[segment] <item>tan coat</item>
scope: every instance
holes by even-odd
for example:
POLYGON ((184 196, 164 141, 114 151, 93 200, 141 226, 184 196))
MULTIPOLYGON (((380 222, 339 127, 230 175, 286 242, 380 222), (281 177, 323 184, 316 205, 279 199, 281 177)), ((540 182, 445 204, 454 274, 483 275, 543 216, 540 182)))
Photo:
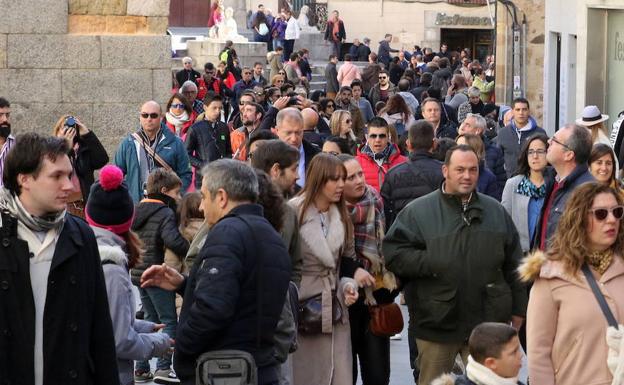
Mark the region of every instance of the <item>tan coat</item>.
MULTIPOLYGON (((335 385, 352 385, 352 359, 350 333, 347 308, 344 304, 344 289, 347 284, 356 285, 352 279, 343 278, 338 282, 338 271, 340 256, 353 252, 353 246, 344 248, 344 229, 337 207, 332 205, 327 215, 329 230, 327 238, 323 236, 319 211, 313 206, 308 209, 300 226, 301 248, 303 258, 302 279, 298 299, 303 300, 322 293, 323 297, 323 333, 318 335, 298 335, 299 348, 294 354, 293 362, 294 384, 335 385), (342 322, 332 325, 331 318, 331 290, 336 288, 343 316, 342 322)), ((290 204, 299 212, 299 208, 303 200, 301 196, 291 200, 290 204)))
MULTIPOLYGON (((565 273, 563 262, 547 260, 542 252, 538 252, 528 257, 519 269, 524 280, 535 280, 530 294, 527 315, 527 350, 530 383, 542 385, 607 385, 612 383, 612 376, 607 366, 607 351, 606 336, 607 322, 582 272, 573 277, 565 273)), ((596 279, 614 315, 621 325, 624 321, 624 260, 617 256, 603 275, 596 279)))

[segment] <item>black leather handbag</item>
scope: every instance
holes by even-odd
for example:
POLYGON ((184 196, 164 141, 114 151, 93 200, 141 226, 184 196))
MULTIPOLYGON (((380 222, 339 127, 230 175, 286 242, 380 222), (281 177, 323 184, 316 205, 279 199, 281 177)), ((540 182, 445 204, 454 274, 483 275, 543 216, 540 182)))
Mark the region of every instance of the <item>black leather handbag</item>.
MULTIPOLYGON (((322 334, 322 293, 299 302, 298 321, 298 330, 304 334, 322 334)), ((332 291, 332 323, 334 324, 341 320, 342 316, 342 309, 337 299, 335 291, 332 291)))

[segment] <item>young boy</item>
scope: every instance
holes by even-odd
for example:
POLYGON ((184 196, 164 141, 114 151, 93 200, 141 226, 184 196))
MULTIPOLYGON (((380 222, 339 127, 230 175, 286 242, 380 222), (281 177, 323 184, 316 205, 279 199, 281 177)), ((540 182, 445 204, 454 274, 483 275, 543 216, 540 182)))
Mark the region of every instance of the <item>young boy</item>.
POLYGON ((473 329, 468 342, 470 354, 465 374, 456 378, 449 374, 445 374, 430 384, 435 385, 522 385, 517 378, 522 362, 522 355, 516 329, 504 323, 485 322, 480 324, 473 329))
MULTIPOLYGON (((136 207, 132 229, 139 237, 143 243, 144 253, 141 261, 135 268, 131 269, 131 276, 133 284, 139 287, 145 320, 164 325, 163 331, 174 340, 177 326, 177 316, 175 304, 175 293, 158 288, 140 288, 140 279, 142 272, 152 265, 161 265, 164 261, 165 249, 169 249, 181 259, 185 256, 190 244, 179 232, 176 216, 176 203, 180 198, 181 179, 172 171, 168 171, 163 168, 157 168, 149 174, 147 181, 147 198, 143 199, 136 207)), ((156 372, 151 375, 149 361, 138 361, 135 369, 135 383, 153 381, 159 384, 174 384, 179 382, 171 368, 171 355, 158 359, 156 372)))

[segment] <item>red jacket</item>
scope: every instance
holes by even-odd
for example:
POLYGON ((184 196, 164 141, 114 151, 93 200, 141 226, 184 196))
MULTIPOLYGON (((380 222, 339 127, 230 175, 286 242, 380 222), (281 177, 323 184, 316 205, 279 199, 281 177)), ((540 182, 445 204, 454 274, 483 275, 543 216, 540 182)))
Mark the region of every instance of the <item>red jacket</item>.
POLYGON ((393 143, 395 150, 385 162, 380 167, 377 162, 368 155, 361 152, 361 148, 358 148, 356 158, 362 167, 366 182, 378 192, 379 192, 385 178, 385 176, 389 169, 399 164, 406 162, 408 158, 402 155, 401 154, 399 148, 393 143))

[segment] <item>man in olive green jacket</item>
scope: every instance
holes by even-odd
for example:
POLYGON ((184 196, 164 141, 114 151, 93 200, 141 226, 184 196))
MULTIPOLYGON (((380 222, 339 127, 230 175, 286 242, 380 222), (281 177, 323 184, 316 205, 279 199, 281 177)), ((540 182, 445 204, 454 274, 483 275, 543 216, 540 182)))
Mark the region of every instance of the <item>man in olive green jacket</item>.
POLYGON ((510 322, 518 329, 522 324, 527 307, 527 291, 517 278, 516 269, 522 256, 518 233, 510 217, 500 203, 476 191, 478 176, 478 158, 470 147, 458 146, 448 152, 442 169, 445 180, 441 188, 408 204, 399 214, 384 240, 383 249, 387 268, 401 278, 406 284, 404 290, 410 316, 410 324, 419 352, 417 362, 420 372, 418 384, 428 384, 437 377, 452 370, 455 357, 459 352, 465 361, 468 354, 467 341, 472 329, 478 324, 485 321, 510 322))

